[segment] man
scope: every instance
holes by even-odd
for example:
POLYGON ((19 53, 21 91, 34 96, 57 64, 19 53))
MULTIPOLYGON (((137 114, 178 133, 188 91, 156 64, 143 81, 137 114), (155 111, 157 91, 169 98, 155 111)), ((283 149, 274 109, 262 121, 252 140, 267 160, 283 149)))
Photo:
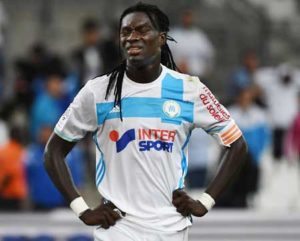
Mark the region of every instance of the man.
POLYGON ((15 126, 11 126, 9 133, 9 139, 4 145, 0 146, 0 211, 12 211, 21 210, 24 206, 25 201, 26 203, 27 191, 27 181, 26 179, 24 162, 25 150, 24 146, 22 143, 22 134, 24 134, 20 128, 15 126))
POLYGON ((253 49, 248 49, 241 54, 241 60, 240 66, 231 73, 229 81, 228 88, 227 93, 228 91, 229 103, 234 104, 237 96, 238 96, 241 89, 251 88, 253 93, 255 102, 260 106, 264 107, 265 106, 264 102, 261 97, 261 90, 255 82, 255 77, 257 72, 259 68, 259 61, 258 57, 256 53, 253 49))
POLYGON ((213 65, 215 50, 210 40, 205 32, 195 25, 194 14, 192 9, 186 9, 182 11, 180 18, 181 25, 173 29, 169 34, 175 39, 177 43, 170 44, 171 49, 175 60, 178 65, 179 69, 184 73, 195 75, 205 79, 209 78, 213 65))
POLYGON ((180 241, 187 240, 187 230, 191 223, 190 215, 203 216, 214 204, 215 200, 228 183, 241 164, 239 157, 245 153, 246 146, 239 129, 226 111, 217 101, 212 94, 199 80, 172 70, 176 67, 167 43, 169 26, 168 17, 155 6, 140 3, 125 10, 120 19, 120 43, 126 59, 110 74, 89 81, 83 88, 57 124, 54 133, 50 138, 45 151, 45 165, 50 176, 69 203, 71 207, 83 222, 88 225, 100 225, 95 232, 95 240, 103 241, 118 240, 157 240, 180 241), (217 175, 199 201, 191 199, 183 190, 185 173, 187 169, 186 148, 190 134, 194 126, 201 127, 214 136, 226 147, 224 159, 217 175), (96 183, 98 189, 105 201, 93 210, 89 208, 74 186, 63 158, 88 131, 93 132, 97 148, 96 183))
POLYGON ((82 38, 82 45, 76 48, 72 54, 72 58, 74 63, 74 67, 79 76, 80 88, 90 79, 108 72, 119 62, 119 57, 117 47, 113 41, 107 41, 103 39, 101 26, 98 23, 96 19, 86 19, 83 23, 81 30, 82 38))
POLYGON ((258 86, 261 88, 266 101, 268 114, 272 131, 272 152, 274 161, 278 164, 282 163, 284 151, 284 139, 288 132, 288 130, 297 114, 297 94, 300 87, 300 78, 299 78, 296 70, 290 65, 285 63, 275 68, 264 68, 259 70, 255 76, 255 80, 258 86))

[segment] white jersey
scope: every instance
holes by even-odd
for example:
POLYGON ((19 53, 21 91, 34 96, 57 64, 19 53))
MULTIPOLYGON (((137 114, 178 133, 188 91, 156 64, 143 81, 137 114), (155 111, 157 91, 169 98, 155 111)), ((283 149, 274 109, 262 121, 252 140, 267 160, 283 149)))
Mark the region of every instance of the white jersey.
POLYGON ((216 99, 206 86, 201 83, 198 78, 176 72, 162 65, 162 71, 159 77, 151 83, 142 84, 132 81, 125 75, 123 83, 121 107, 123 122, 120 118, 120 106, 114 106, 114 95, 112 94, 105 101, 105 95, 109 77, 103 76, 91 80, 83 87, 57 124, 55 128, 55 133, 67 141, 77 141, 84 137, 87 132, 93 132, 97 148, 96 157, 96 185, 101 195, 112 202, 120 209, 126 213, 125 219, 131 222, 159 230, 168 231, 181 230, 190 225, 190 220, 178 213, 172 203, 172 192, 176 189, 184 187, 184 178, 186 174, 188 165, 187 154, 187 145, 192 130, 196 127, 200 127, 217 139, 220 144, 228 146, 241 136, 241 132, 226 110, 216 99))

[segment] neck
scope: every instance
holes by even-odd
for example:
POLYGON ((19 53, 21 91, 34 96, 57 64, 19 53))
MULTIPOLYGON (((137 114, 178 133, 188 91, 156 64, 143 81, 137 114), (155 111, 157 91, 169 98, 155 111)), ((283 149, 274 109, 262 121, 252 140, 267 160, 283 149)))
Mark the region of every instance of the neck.
POLYGON ((161 65, 160 64, 160 58, 155 60, 152 63, 143 65, 138 65, 130 63, 130 61, 127 61, 126 69, 126 73, 129 78, 134 81, 140 83, 149 83, 153 81, 158 78, 161 73, 162 69, 161 65))

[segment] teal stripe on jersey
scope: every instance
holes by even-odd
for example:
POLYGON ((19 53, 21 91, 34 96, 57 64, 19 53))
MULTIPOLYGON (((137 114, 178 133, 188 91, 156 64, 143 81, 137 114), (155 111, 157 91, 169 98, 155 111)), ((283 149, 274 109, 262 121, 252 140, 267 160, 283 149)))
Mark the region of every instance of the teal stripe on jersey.
POLYGON ((102 153, 102 150, 101 152, 100 147, 97 140, 97 134, 98 128, 93 134, 92 138, 93 136, 93 140, 98 150, 102 153))
POLYGON ((185 155, 184 150, 186 147, 189 141, 191 135, 191 131, 188 135, 186 140, 182 147, 181 152, 182 157, 181 164, 182 171, 182 175, 180 179, 178 184, 178 188, 183 188, 184 186, 184 180, 187 173, 188 165, 187 160, 185 155))
MULTIPOLYGON (((97 103, 96 106, 97 117, 97 121, 99 125, 103 124, 106 119, 107 119, 107 115, 111 114, 111 115, 115 113, 116 112, 112 112, 114 106, 114 102, 109 102, 107 103, 97 103)), ((118 115, 119 117, 119 113, 117 113, 118 115)))
POLYGON ((96 166, 96 176, 97 178, 97 174, 102 167, 102 160, 101 162, 102 158, 101 157, 96 166))
POLYGON ((105 174, 106 169, 103 152, 102 152, 98 143, 96 133, 97 135, 97 129, 93 134, 93 139, 95 143, 97 148, 99 151, 101 155, 101 157, 97 164, 96 169, 96 186, 98 187, 103 179, 105 174))
MULTIPOLYGON (((193 123, 193 104, 194 103, 180 100, 175 100, 180 106, 181 111, 179 116, 172 118, 168 117, 163 111, 163 105, 166 99, 158 98, 154 98, 146 97, 148 98, 136 97, 130 97, 122 99, 122 114, 123 118, 132 118, 136 117, 141 118, 161 118, 162 122, 168 122, 180 125, 184 121, 188 122, 193 123)), ((114 102, 109 102, 107 103, 97 103, 96 107, 98 122, 99 125, 103 124, 106 120, 120 118, 120 112, 114 106, 114 102)))
POLYGON ((162 81, 162 92, 161 94, 162 98, 163 98, 182 101, 183 99, 183 80, 174 78, 172 75, 168 74, 167 73, 165 77, 162 81))
POLYGON ((96 186, 98 187, 103 179, 105 174, 106 168, 103 157, 101 154, 101 158, 99 162, 101 164, 98 166, 101 166, 100 170, 98 170, 100 169, 96 170, 96 186))

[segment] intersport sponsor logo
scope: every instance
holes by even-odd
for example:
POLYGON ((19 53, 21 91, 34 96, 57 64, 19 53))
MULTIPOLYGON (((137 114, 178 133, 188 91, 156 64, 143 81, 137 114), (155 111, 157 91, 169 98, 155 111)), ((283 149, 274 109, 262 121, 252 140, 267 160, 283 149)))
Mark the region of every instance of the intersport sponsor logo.
POLYGON ((176 130, 149 129, 145 129, 141 128, 139 129, 130 129, 126 131, 120 136, 118 131, 112 130, 109 134, 109 139, 116 143, 116 149, 118 153, 124 150, 130 142, 138 141, 139 151, 143 152, 148 151, 153 151, 151 150, 159 151, 172 152, 175 139, 176 135, 176 130))

